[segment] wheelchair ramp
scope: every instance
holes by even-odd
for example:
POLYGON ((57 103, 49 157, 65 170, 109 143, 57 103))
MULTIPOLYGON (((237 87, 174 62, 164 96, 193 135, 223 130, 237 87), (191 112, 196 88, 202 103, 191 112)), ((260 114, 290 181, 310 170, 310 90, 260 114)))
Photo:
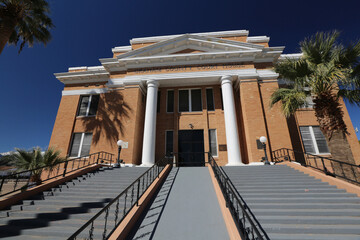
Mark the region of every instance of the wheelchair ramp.
POLYGON ((230 239, 223 218, 209 172, 208 167, 185 167, 183 168, 173 168, 169 175, 140 224, 135 235, 128 239, 144 240, 148 239, 165 240, 204 239, 209 240, 213 239, 220 240, 230 239))

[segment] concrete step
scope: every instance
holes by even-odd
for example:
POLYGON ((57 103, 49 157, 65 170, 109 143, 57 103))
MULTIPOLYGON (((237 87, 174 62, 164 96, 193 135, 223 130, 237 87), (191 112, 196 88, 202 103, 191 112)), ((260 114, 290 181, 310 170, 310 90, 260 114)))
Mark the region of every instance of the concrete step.
POLYGON ((285 199, 296 198, 301 198, 305 197, 318 198, 316 197, 322 198, 343 197, 357 197, 357 195, 356 194, 344 193, 339 193, 335 192, 331 193, 327 192, 328 193, 318 193, 303 191, 305 192, 297 193, 271 193, 267 192, 259 193, 249 193, 241 192, 241 196, 245 198, 263 197, 266 198, 278 198, 280 197, 285 199))
POLYGON ((248 203, 251 209, 303 209, 354 209, 359 210, 360 208, 360 204, 354 203, 310 203, 312 204, 304 203, 288 203, 290 202, 284 203, 270 203, 266 202, 268 203, 248 203))
POLYGON ((274 233, 270 233, 272 234, 268 234, 271 240, 360 240, 359 235, 347 234, 298 234, 288 234, 274 233))
POLYGON ((256 193, 263 194, 263 193, 266 194, 271 193, 275 194, 279 193, 283 194, 288 193, 290 194, 295 193, 340 193, 346 193, 346 190, 342 189, 324 188, 306 188, 300 187, 302 188, 292 189, 245 189, 239 189, 239 193, 242 195, 243 194, 258 194, 256 193))
MULTIPOLYGON (((292 203, 342 203, 360 203, 360 198, 353 197, 339 198, 316 198, 304 197, 302 198, 297 198, 291 199, 291 204, 292 203)), ((290 201, 289 199, 285 199, 281 197, 277 197, 279 198, 244 198, 245 200, 248 204, 257 203, 287 203, 290 201)))
POLYGON ((262 224, 262 226, 266 232, 271 233, 279 233, 296 234, 300 233, 301 234, 350 234, 356 234, 360 236, 360 230, 359 226, 355 225, 347 225, 343 224, 339 225, 324 225, 304 224, 262 224))
POLYGON ((257 215, 257 218, 261 224, 276 224, 274 223, 281 224, 303 224, 326 225, 341 225, 339 224, 354 225, 359 226, 360 224, 360 218, 354 217, 337 216, 336 218, 330 218, 327 216, 320 216, 316 215, 308 216, 273 216, 257 215))

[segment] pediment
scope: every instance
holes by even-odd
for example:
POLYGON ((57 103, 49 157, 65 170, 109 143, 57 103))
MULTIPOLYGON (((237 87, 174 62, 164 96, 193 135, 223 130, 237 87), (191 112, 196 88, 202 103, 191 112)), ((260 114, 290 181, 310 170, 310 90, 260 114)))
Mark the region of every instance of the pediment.
POLYGON ((148 57, 155 57, 166 56, 176 54, 208 53, 232 52, 247 51, 258 51, 264 48, 264 46, 256 44, 234 41, 211 37, 207 37, 191 34, 186 34, 166 40, 141 48, 122 54, 117 57, 119 59, 139 58, 148 57))

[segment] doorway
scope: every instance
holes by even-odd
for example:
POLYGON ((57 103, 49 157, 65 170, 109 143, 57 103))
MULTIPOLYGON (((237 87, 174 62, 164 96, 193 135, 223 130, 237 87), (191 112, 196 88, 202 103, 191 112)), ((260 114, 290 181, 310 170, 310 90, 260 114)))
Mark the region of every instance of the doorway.
POLYGON ((178 166, 205 166, 204 145, 204 134, 203 130, 179 130, 178 135, 178 153, 179 151, 178 160, 178 166))

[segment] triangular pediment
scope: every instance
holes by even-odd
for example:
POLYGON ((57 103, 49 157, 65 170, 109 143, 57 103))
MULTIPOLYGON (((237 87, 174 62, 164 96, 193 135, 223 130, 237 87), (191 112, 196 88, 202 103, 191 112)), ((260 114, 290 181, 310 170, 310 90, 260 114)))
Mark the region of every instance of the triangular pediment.
POLYGON ((119 55, 118 59, 140 58, 145 57, 155 57, 166 56, 174 54, 208 53, 225 52, 252 51, 250 50, 258 51, 264 48, 264 46, 256 44, 234 41, 211 37, 206 37, 197 35, 189 34, 185 34, 183 35, 166 40, 141 48, 119 55))
POLYGON ((185 48, 187 49, 181 50, 170 54, 186 54, 197 53, 201 53, 205 51, 188 48, 185 48))

